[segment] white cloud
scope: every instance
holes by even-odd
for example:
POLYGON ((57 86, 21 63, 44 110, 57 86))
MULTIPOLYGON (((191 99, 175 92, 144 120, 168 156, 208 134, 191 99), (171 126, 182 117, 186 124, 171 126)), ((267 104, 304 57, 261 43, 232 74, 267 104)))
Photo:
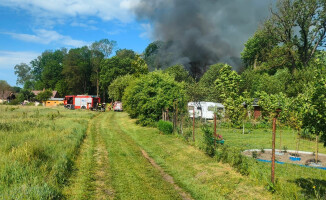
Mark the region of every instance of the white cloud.
POLYGON ((34 52, 15 51, 0 51, 0 70, 13 69, 16 64, 25 63, 29 64, 30 61, 36 58, 40 55, 40 53, 34 52))
POLYGON ((34 35, 30 34, 15 33, 9 32, 4 32, 1 34, 5 34, 9 35, 15 39, 21 40, 27 42, 31 42, 35 43, 46 44, 55 43, 71 47, 79 47, 87 45, 90 45, 87 42, 79 40, 75 40, 73 39, 69 36, 62 35, 57 32, 52 30, 39 29, 34 31, 35 33, 34 35))
POLYGON ((84 23, 74 22, 70 24, 71 26, 76 27, 80 27, 90 30, 97 30, 99 29, 95 26, 86 24, 84 23))
POLYGON ((143 31, 140 35, 141 38, 147 39, 151 39, 152 37, 151 32, 152 34, 152 28, 151 24, 147 23, 143 23, 142 25, 141 23, 141 29, 142 27, 143 31))
POLYGON ((33 15, 37 17, 55 18, 60 19, 69 17, 86 16, 86 17, 91 16, 99 17, 103 20, 117 20, 125 22, 130 22, 133 18, 133 14, 130 9, 140 0, 76 0, 72 1, 62 0, 1 0, 0 3, 1 6, 5 6, 13 8, 17 8, 29 11, 33 15))

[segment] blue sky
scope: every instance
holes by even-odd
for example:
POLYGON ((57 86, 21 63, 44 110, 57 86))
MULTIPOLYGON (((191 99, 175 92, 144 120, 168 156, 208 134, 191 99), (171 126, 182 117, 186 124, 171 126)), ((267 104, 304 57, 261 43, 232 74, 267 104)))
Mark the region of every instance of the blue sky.
POLYGON ((143 51, 150 42, 149 35, 151 27, 148 23, 136 21, 131 9, 137 2, 137 0, 76 0, 72 1, 62 0, 0 0, 0 80, 6 80, 11 86, 16 85, 16 77, 14 74, 14 65, 21 63, 27 63, 36 58, 45 50, 54 50, 62 47, 71 48, 80 47, 105 38, 117 41, 118 48, 124 48, 131 49, 139 53, 143 51))

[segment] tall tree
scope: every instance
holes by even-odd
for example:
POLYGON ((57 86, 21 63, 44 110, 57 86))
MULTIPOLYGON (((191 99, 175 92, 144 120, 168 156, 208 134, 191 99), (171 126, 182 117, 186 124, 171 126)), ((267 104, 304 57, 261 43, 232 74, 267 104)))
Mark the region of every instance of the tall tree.
POLYGON ((31 73, 31 67, 29 66, 25 63, 23 63, 15 65, 14 70, 16 76, 17 74, 17 79, 16 84, 19 85, 23 85, 27 82, 32 80, 33 77, 31 73))
POLYGON ((2 99, 3 99, 7 98, 4 96, 6 91, 10 90, 11 86, 4 80, 0 80, 0 91, 2 95, 2 99))
POLYGON ((68 92, 72 94, 85 94, 92 93, 92 85, 90 81, 91 74, 92 70, 91 63, 91 52, 87 46, 81 47, 83 48, 70 49, 68 54, 65 57, 63 64, 63 69, 62 73, 64 77, 64 79, 68 89, 68 92))
POLYGON ((246 64, 253 64, 258 57, 259 59, 261 51, 268 56, 268 60, 267 65, 271 67, 286 67, 290 68, 292 72, 299 67, 306 67, 315 55, 318 48, 325 47, 326 43, 326 4, 325 0, 278 0, 276 7, 276 9, 271 9, 271 17, 264 23, 263 30, 264 31, 258 30, 254 38, 249 40, 245 49, 242 55, 246 64), (265 45, 265 42, 271 40, 272 43, 267 42, 266 47, 261 46, 261 44, 265 45), (263 43, 254 43, 261 41, 263 43), (257 48, 259 51, 255 52, 257 48))
POLYGON ((99 95, 100 85, 99 81, 100 77, 100 72, 101 68, 100 65, 102 61, 104 58, 108 58, 112 53, 117 44, 116 41, 106 39, 102 39, 102 40, 94 42, 90 47, 91 53, 91 57, 92 71, 91 80, 94 86, 95 84, 96 86, 96 91, 98 97, 99 95))

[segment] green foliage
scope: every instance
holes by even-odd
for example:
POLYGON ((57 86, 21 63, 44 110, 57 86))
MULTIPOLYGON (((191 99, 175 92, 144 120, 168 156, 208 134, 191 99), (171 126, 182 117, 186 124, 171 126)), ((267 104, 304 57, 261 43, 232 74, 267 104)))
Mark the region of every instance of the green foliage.
POLYGON ((52 92, 53 91, 47 90, 44 91, 39 93, 36 97, 36 98, 38 101, 43 102, 47 100, 53 95, 52 92))
POLYGON ((125 91, 123 98, 123 102, 125 110, 129 113, 132 118, 138 118, 138 122, 143 125, 149 125, 159 120, 162 115, 162 110, 170 109, 168 110, 173 111, 173 103, 176 98, 180 104, 180 108, 184 107, 186 100, 185 96, 184 85, 175 81, 173 77, 170 76, 159 71, 155 71, 157 72, 152 72, 146 75, 143 75, 129 84, 125 91))
POLYGON ((211 65, 201 78, 198 85, 196 86, 197 90, 201 91, 200 93, 202 96, 200 100, 210 101, 215 102, 220 102, 221 100, 218 92, 215 87, 215 83, 216 79, 220 76, 220 71, 222 67, 223 69, 224 64, 214 64, 216 65, 211 65))
MULTIPOLYGON (((25 100, 31 101, 33 100, 35 96, 34 93, 33 94, 30 90, 22 89, 18 95, 17 98, 19 101, 19 102, 23 102, 25 100)), ((51 94, 52 96, 52 93, 51 94)))
POLYGON ((133 74, 134 77, 138 77, 143 74, 147 74, 149 71, 148 72, 148 67, 145 61, 145 60, 142 59, 139 55, 135 55, 132 62, 131 63, 131 69, 130 74, 133 74))
POLYGON ((222 161, 223 162, 228 163, 233 167, 237 169, 241 174, 245 175, 249 175, 249 159, 241 154, 241 149, 234 147, 229 147, 225 145, 218 149, 217 148, 216 156, 218 161, 222 161))
POLYGON ((121 76, 116 78, 110 85, 108 90, 109 96, 113 101, 121 101, 125 90, 132 81, 134 77, 130 75, 124 75, 126 76, 121 76))
POLYGON ((17 79, 16 84, 20 85, 24 85, 27 82, 32 80, 33 76, 31 73, 31 67, 29 66, 25 63, 22 63, 20 64, 15 65, 14 69, 15 71, 15 75, 17 75, 17 79))
POLYGON ((245 46, 245 50, 242 54, 242 57, 246 65, 252 65, 255 61, 264 62, 267 67, 271 69, 288 67, 292 72, 299 67, 307 67, 316 54, 318 48, 324 46, 326 41, 325 38, 326 34, 325 30, 326 14, 326 6, 323 0, 304 1, 300 0, 278 0, 275 9, 271 9, 271 14, 270 18, 266 20, 262 28, 258 30, 253 38, 249 39, 245 46))
POLYGON ((251 100, 247 100, 242 96, 239 95, 239 88, 241 80, 240 75, 237 74, 237 72, 233 71, 231 66, 227 65, 224 65, 219 71, 219 77, 216 79, 215 84, 215 89, 221 100, 226 109, 226 116, 230 119, 232 123, 237 124, 241 122, 245 115, 245 110, 243 106, 244 101, 245 102, 252 102, 251 100))
POLYGON ((136 54, 133 50, 125 49, 120 49, 116 51, 116 56, 117 56, 122 59, 128 58, 135 59, 136 55, 136 54))
POLYGON ((325 105, 326 99, 326 81, 325 77, 321 76, 317 76, 314 84, 312 90, 311 100, 311 104, 307 106, 306 107, 303 118, 303 127, 307 128, 310 131, 314 134, 319 135, 321 135, 321 139, 324 143, 324 146, 326 146, 326 103, 325 105))
POLYGON ((101 88, 107 90, 109 85, 111 84, 114 79, 120 76, 123 76, 131 72, 131 63, 134 61, 130 58, 119 58, 118 56, 114 56, 114 57, 107 59, 103 60, 101 64, 100 80, 100 84, 101 88))
POLYGON ((202 128, 203 133, 204 131, 204 141, 205 149, 205 153, 211 157, 213 157, 215 154, 215 148, 214 143, 213 132, 209 126, 205 125, 202 128))
POLYGON ((156 70, 164 68, 163 67, 161 63, 161 59, 159 55, 159 50, 164 46, 164 42, 160 41, 156 41, 154 42, 149 44, 146 48, 144 52, 144 59, 149 67, 149 68, 151 71, 156 70))
POLYGON ((68 88, 68 92, 71 94, 87 94, 91 92, 91 74, 92 70, 91 59, 91 52, 88 48, 88 47, 85 46, 81 48, 71 49, 70 49, 63 62, 63 68, 62 73, 64 77, 65 82, 68 88))
POLYGON ((167 134, 172 134, 173 132, 173 126, 172 122, 160 120, 159 121, 157 124, 158 130, 164 134, 169 135, 167 134))
POLYGON ((56 117, 52 120, 48 120, 48 116, 57 115, 58 111, 46 108, 24 107, 20 107, 18 110, 13 107, 8 108, 14 108, 7 111, 0 107, 1 117, 0 132, 5 134, 5 139, 0 141, 0 154, 1 158, 0 173, 0 199, 60 199, 64 198, 62 190, 67 182, 67 178, 71 175, 72 171, 73 162, 77 155, 80 144, 83 142, 87 127, 87 122, 85 114, 72 113, 64 110, 60 112, 60 117, 56 117), (75 118, 72 120, 66 120, 71 117, 75 118))
POLYGON ((232 67, 228 65, 224 65, 219 71, 219 75, 217 79, 215 81, 215 88, 219 95, 219 98, 223 101, 224 101, 228 98, 235 98, 239 93, 239 86, 241 79, 237 72, 232 70, 232 67))
POLYGON ((185 69, 183 65, 177 64, 178 65, 171 66, 165 69, 164 72, 174 77, 176 82, 191 82, 192 80, 190 76, 188 71, 185 69))
POLYGON ((269 53, 276 44, 275 38, 271 37, 266 33, 264 31, 266 30, 262 29, 258 29, 254 35, 253 37, 249 38, 247 42, 245 43, 245 47, 242 53, 241 52, 241 57, 244 63, 247 67, 252 66, 260 65, 262 62, 266 62, 268 59, 268 55, 269 53))

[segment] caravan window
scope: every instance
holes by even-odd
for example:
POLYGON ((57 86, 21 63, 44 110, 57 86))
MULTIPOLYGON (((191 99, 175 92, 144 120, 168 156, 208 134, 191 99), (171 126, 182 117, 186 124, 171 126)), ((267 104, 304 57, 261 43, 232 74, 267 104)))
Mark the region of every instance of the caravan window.
POLYGON ((208 109, 208 111, 212 111, 212 112, 216 111, 216 107, 214 106, 209 106, 208 109))

